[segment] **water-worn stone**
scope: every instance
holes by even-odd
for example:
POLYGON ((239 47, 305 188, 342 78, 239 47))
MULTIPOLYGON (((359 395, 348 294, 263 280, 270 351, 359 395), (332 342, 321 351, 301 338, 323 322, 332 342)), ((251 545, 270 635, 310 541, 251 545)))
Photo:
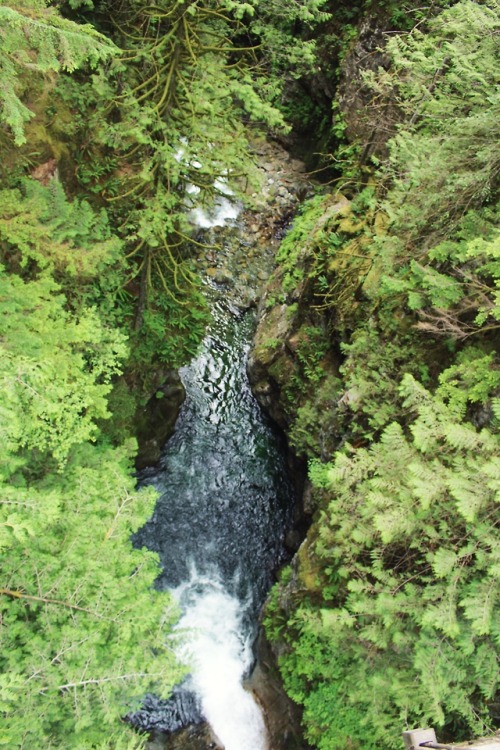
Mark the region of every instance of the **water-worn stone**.
POLYGON ((227 299, 242 310, 255 305, 261 291, 262 283, 268 279, 274 267, 277 247, 297 203, 298 195, 307 195, 311 188, 304 171, 304 165, 298 159, 290 162, 288 154, 278 142, 258 141, 252 148, 259 155, 262 183, 260 192, 251 194, 252 207, 243 212, 233 227, 220 227, 216 235, 214 229, 200 231, 199 241, 216 244, 218 249, 211 249, 199 255, 199 265, 209 281, 224 287, 227 299), (247 239, 243 245, 242 238, 247 239))
POLYGON ((230 270, 226 268, 221 268, 216 270, 216 272, 213 278, 216 283, 227 286, 231 286, 234 285, 234 277, 230 270))
POLYGON ((192 691, 181 685, 174 688, 171 697, 165 700, 149 693, 145 696, 139 709, 130 713, 125 717, 126 721, 139 731, 174 732, 191 725, 197 725, 204 722, 200 701, 192 691))
POLYGON ((169 437, 173 434, 180 407, 185 398, 185 390, 177 371, 170 371, 166 376, 163 383, 146 405, 136 415, 136 434, 138 442, 138 452, 136 458, 136 468, 140 469, 157 464, 160 459, 162 448, 169 437))
POLYGON ((224 750, 224 746, 220 743, 213 733, 207 722, 196 726, 191 726, 171 734, 160 733, 154 732, 146 746, 146 750, 224 750))
POLYGON ((284 691, 275 656, 262 630, 257 642, 257 665, 247 683, 246 687, 253 693, 263 710, 269 738, 269 750, 308 750, 309 746, 303 739, 301 728, 301 722, 302 710, 287 696, 284 691))

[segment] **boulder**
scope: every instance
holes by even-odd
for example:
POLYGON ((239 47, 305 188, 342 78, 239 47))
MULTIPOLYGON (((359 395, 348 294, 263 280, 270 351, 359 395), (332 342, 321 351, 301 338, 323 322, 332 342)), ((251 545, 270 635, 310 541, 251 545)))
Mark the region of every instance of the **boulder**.
POLYGON ((170 734, 161 733, 157 732, 152 735, 146 746, 146 750, 224 750, 224 746, 220 743, 213 733, 210 727, 207 723, 201 723, 203 724, 191 726, 170 734))

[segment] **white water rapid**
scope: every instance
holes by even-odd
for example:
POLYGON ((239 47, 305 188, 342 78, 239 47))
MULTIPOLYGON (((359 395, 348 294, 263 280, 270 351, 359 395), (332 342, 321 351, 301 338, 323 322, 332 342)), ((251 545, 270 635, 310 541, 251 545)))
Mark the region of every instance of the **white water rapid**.
MULTIPOLYGON (((197 228, 206 229, 224 226, 234 221, 240 214, 242 207, 241 203, 234 200, 233 193, 224 177, 215 178, 213 188, 217 192, 212 207, 203 207, 197 205, 196 198, 201 192, 200 187, 191 183, 186 185, 186 193, 190 197, 191 207, 188 213, 188 218, 197 228)), ((186 161, 186 149, 188 145, 187 139, 182 138, 178 149, 174 157, 180 164, 186 161)), ((203 166, 197 158, 189 160, 189 166, 199 170, 203 166)))
POLYGON ((242 686, 253 664, 252 647, 256 637, 258 614, 273 580, 273 573, 284 560, 284 536, 293 496, 287 474, 283 443, 257 405, 247 381, 245 364, 252 319, 231 312, 230 306, 219 300, 214 303, 212 324, 199 355, 181 373, 187 395, 173 435, 165 447, 160 466, 142 472, 141 483, 154 485, 160 494, 152 519, 135 536, 135 542, 158 552, 164 569, 156 584, 162 589, 170 589, 179 602, 182 614, 173 642, 179 657, 189 665, 192 674, 177 696, 174 708, 157 703, 141 712, 140 728, 165 731, 206 719, 226 750, 268 750, 263 717, 252 695, 242 686))
POLYGON ((191 666, 192 672, 190 684, 201 700, 202 711, 225 750, 264 750, 268 747, 265 727, 261 712, 251 694, 244 689, 242 681, 253 660, 251 644, 242 622, 242 603, 226 591, 224 586, 219 582, 194 575, 192 579, 174 592, 182 606, 184 613, 177 627, 178 641, 176 652, 181 660, 191 666))
POLYGON ((237 218, 241 210, 240 206, 229 198, 221 195, 217 197, 213 208, 209 210, 198 207, 191 210, 189 214, 194 224, 199 227, 205 229, 223 226, 237 218))

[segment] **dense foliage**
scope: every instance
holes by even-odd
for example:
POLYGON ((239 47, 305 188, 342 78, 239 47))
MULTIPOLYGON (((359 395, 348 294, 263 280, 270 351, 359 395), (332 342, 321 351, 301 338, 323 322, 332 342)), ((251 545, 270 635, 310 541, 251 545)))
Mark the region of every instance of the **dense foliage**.
MULTIPOLYGON (((182 675, 167 640, 177 614, 169 595, 154 590, 159 565, 155 554, 133 548, 130 538, 152 512, 154 492, 136 489, 132 469, 136 445, 131 436, 136 403, 150 397, 159 371, 178 366, 196 351, 207 321, 206 305, 190 257, 197 242, 188 215, 195 199, 204 206, 229 190, 236 190, 250 168, 243 118, 284 128, 283 117, 271 103, 277 91, 255 49, 271 35, 269 12, 257 13, 257 3, 162 1, 153 6, 136 0, 120 2, 21 0, 0 3, 0 139, 3 157, 0 172, 0 433, 2 437, 0 521, 1 579, 0 746, 11 748, 137 748, 144 743, 122 720, 148 690, 165 697, 182 675)), ((314 1, 276 16, 277 30, 282 36, 297 15, 311 25, 322 2, 314 1)))
POLYGON ((120 282, 120 242, 111 236, 104 216, 95 215, 87 203, 68 203, 58 182, 45 188, 32 180, 18 189, 1 191, 0 237, 3 265, 0 277, 1 423, 3 450, 1 461, 0 544, 2 555, 2 582, 0 604, 2 613, 1 744, 6 747, 57 747, 138 746, 118 721, 147 688, 165 694, 181 673, 165 643, 175 613, 168 596, 155 593, 152 586, 158 571, 155 555, 132 549, 130 535, 150 514, 154 498, 150 492, 136 491, 131 473, 134 443, 114 448, 103 442, 98 423, 110 417, 107 402, 114 376, 121 370, 129 349, 112 301, 120 282))
POLYGON ((404 34, 391 36, 386 48, 392 66, 366 76, 376 103, 390 100, 400 115, 388 144, 389 158, 378 163, 368 184, 348 197, 327 193, 307 205, 281 250, 285 295, 293 297, 297 288, 305 289, 311 319, 342 355, 337 371, 330 372, 324 355, 292 425, 291 437, 298 451, 312 458, 310 474, 318 507, 309 535, 268 605, 268 634, 281 645, 281 668, 289 694, 304 707, 305 734, 315 747, 331 750, 347 747, 400 747, 402 729, 430 725, 453 740, 489 731, 498 723, 498 668, 500 659, 498 502, 500 361, 498 328, 499 242, 497 207, 499 98, 495 80, 499 9, 497 3, 462 0, 404 34))
POLYGON ((230 191, 243 196, 253 171, 246 143, 253 126, 286 132, 285 113, 306 132, 314 121, 336 148, 335 170, 348 194, 326 189, 306 206, 279 251, 284 281, 279 299, 299 307, 301 288, 308 307, 295 342, 295 372, 285 391, 292 419, 290 439, 297 452, 309 457, 318 511, 306 541, 268 606, 268 632, 282 650, 281 668, 289 694, 303 706, 306 737, 318 749, 399 746, 403 727, 429 722, 456 738, 491 728, 498 717, 498 491, 500 475, 499 246, 497 219, 499 105, 495 62, 500 10, 495 0, 442 0, 425 7, 399 1, 361 3, 161 0, 153 5, 137 0, 0 1, 0 313, 0 433, 4 442, 0 470, 1 625, 0 745, 11 748, 133 748, 142 744, 121 719, 147 689, 164 696, 181 676, 167 643, 176 612, 168 595, 155 592, 156 556, 133 548, 129 537, 151 513, 153 494, 135 490, 131 467, 136 444, 130 438, 136 404, 152 395, 156 371, 178 366, 196 351, 208 316, 192 257, 199 243, 189 217, 194 201, 206 207, 230 191), (339 64, 356 42, 356 21, 378 15, 390 30, 385 68, 365 75, 377 126, 390 129, 388 157, 367 168, 364 144, 344 144, 339 102, 331 115, 323 109, 340 77, 339 64))
POLYGON ((129 537, 151 510, 154 499, 150 492, 136 492, 129 468, 134 446, 117 448, 93 443, 98 435, 96 420, 108 417, 106 397, 127 350, 123 334, 102 322, 96 309, 88 306, 72 312, 59 284, 46 272, 25 282, 18 274, 0 275, 2 416, 1 513, 2 586, 0 593, 2 616, 2 731, 0 742, 7 747, 91 747, 103 738, 103 726, 110 724, 115 735, 117 720, 146 688, 166 692, 179 674, 165 640, 173 613, 168 597, 155 594, 151 588, 158 571, 155 556, 133 549, 129 537))

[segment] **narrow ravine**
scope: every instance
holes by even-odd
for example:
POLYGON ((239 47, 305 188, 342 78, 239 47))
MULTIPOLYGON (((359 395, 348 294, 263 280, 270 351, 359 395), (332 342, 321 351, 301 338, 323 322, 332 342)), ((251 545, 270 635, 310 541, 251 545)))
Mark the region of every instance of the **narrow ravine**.
POLYGON ((275 572, 284 558, 284 535, 293 500, 282 440, 262 413, 251 392, 246 375, 246 356, 253 324, 252 315, 238 313, 219 299, 213 305, 213 321, 199 356, 180 372, 187 394, 175 433, 165 447, 160 467, 143 471, 140 482, 154 486, 160 494, 153 517, 136 536, 135 543, 158 552, 163 568, 157 587, 174 591, 183 612, 177 631, 179 656, 191 664, 192 672, 188 685, 200 700, 201 712, 226 750, 263 750, 267 747, 262 716, 251 695, 241 685, 253 662, 252 646, 256 635, 258 614, 275 572))
MULTIPOLYGON (((217 256, 210 249, 197 257, 212 307, 212 321, 198 356, 180 371, 186 395, 173 435, 165 446, 158 466, 141 471, 139 483, 155 487, 160 495, 152 518, 135 536, 134 543, 158 552, 163 569, 156 586, 173 592, 182 612, 172 643, 180 660, 189 665, 190 675, 167 703, 147 695, 141 710, 130 719, 140 730, 163 734, 208 721, 215 746, 230 750, 270 750, 264 718, 252 694, 242 686, 253 666, 259 614, 276 573, 286 558, 285 539, 295 500, 287 462, 285 441, 256 402, 247 379, 247 357, 255 325, 255 311, 248 310, 271 272, 281 229, 307 187, 301 163, 291 159, 281 147, 261 142, 257 150, 263 176, 263 191, 254 209, 238 215, 242 207, 223 196, 211 212, 198 210, 193 218, 209 245, 219 245, 217 256)), ((188 747, 181 738, 154 747, 188 747)))

